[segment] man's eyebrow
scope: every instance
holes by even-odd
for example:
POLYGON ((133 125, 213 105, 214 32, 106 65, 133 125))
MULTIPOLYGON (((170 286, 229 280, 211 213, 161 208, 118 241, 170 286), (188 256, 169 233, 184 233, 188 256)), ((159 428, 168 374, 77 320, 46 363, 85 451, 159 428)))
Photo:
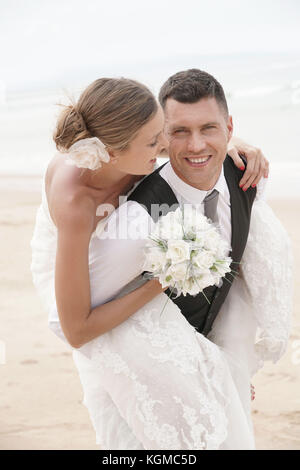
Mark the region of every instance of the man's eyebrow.
POLYGON ((202 125, 201 127, 204 128, 210 126, 217 126, 220 124, 217 122, 211 121, 213 122, 208 122, 202 125))
MULTIPOLYGON (((171 131, 178 130, 186 130, 190 128, 187 126, 182 125, 178 124, 179 125, 174 124, 176 125, 171 126, 171 131)), ((218 126, 219 124, 219 122, 211 121, 212 122, 207 122, 202 125, 201 124, 201 128, 205 128, 211 126, 218 126)))
POLYGON ((171 126, 171 131, 178 130, 186 130, 187 128, 186 126, 180 125, 175 125, 171 126))

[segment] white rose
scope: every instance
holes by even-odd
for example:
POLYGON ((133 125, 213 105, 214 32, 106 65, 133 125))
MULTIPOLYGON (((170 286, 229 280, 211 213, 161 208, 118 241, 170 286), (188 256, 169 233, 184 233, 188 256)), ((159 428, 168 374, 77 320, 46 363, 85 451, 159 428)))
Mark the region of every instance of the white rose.
POLYGON ((220 244, 221 238, 219 234, 215 228, 213 228, 206 233, 205 243, 204 245, 206 249, 215 253, 218 251, 218 248, 220 244))
POLYGON ((206 238, 206 234, 207 233, 203 232, 196 231, 195 236, 195 243, 198 248, 203 248, 205 246, 206 238))
POLYGON ((174 224, 167 227, 166 226, 160 227, 159 233, 159 237, 164 239, 165 240, 171 240, 169 239, 179 240, 183 238, 183 234, 182 227, 174 224))
POLYGON ((215 284, 216 281, 214 276, 209 272, 207 273, 205 273, 198 277, 197 278, 197 282, 201 291, 207 287, 215 284))
POLYGON ((173 284, 170 275, 169 275, 165 272, 164 272, 159 275, 159 281, 162 286, 163 289, 167 287, 168 287, 173 284))
POLYGON ((194 295, 200 294, 199 293, 201 289, 200 289, 198 284, 195 280, 195 279, 190 278, 186 284, 185 282, 184 289, 187 294, 194 295))
POLYGON ((169 240, 168 243, 168 250, 166 254, 168 260, 169 259, 170 259, 172 263, 180 263, 186 260, 190 260, 190 247, 188 243, 186 241, 182 240, 169 240))
POLYGON ((180 223, 182 223, 182 211, 180 205, 176 210, 169 213, 173 219, 180 223))
POLYGON ((146 254, 146 260, 144 265, 144 269, 151 272, 155 272, 163 270, 165 266, 166 262, 166 254, 163 250, 156 246, 154 247, 149 248, 146 254))
POLYGON ((100 168, 102 166, 101 162, 109 162, 110 158, 104 144, 96 137, 91 137, 93 138, 82 139, 77 142, 70 147, 68 151, 68 163, 76 166, 79 168, 87 168, 91 170, 95 170, 100 168))
POLYGON ((186 279, 187 275, 188 267, 188 263, 186 262, 182 262, 180 263, 174 264, 169 267, 166 274, 167 277, 170 276, 172 277, 171 283, 173 284, 174 282, 183 281, 186 279))
POLYGON ((197 231, 207 230, 210 226, 211 225, 206 217, 201 213, 199 208, 193 207, 193 206, 189 204, 185 204, 184 207, 184 225, 189 228, 194 229, 197 231))
POLYGON ((204 287, 203 288, 214 285, 215 284, 215 280, 214 276, 210 273, 206 273, 202 276, 201 281, 203 286, 204 284, 204 287))
POLYGON ((156 227, 155 231, 155 235, 166 240, 173 239, 182 239, 183 235, 183 231, 181 223, 173 212, 170 212, 159 221, 156 227))
POLYGON ((192 259, 193 263, 201 270, 205 271, 211 267, 214 263, 215 262, 215 258, 211 252, 204 250, 200 250, 192 259))
POLYGON ((189 294, 192 295, 197 295, 201 290, 201 289, 195 279, 191 278, 190 278, 186 280, 182 287, 182 291, 183 295, 189 294))

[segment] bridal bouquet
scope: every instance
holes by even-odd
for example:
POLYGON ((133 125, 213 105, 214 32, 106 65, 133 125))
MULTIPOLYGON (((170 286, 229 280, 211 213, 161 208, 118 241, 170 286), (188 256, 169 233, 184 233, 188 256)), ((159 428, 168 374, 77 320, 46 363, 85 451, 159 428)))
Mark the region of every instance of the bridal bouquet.
POLYGON ((221 237, 216 227, 204 215, 200 213, 191 205, 185 205, 164 216, 160 217, 149 237, 146 247, 146 261, 143 269, 149 272, 151 277, 158 278, 163 288, 168 287, 179 296, 188 294, 195 295, 202 292, 205 297, 203 290, 207 287, 213 285, 220 286, 221 280, 230 270, 231 258, 225 255, 228 251, 228 245, 221 237))

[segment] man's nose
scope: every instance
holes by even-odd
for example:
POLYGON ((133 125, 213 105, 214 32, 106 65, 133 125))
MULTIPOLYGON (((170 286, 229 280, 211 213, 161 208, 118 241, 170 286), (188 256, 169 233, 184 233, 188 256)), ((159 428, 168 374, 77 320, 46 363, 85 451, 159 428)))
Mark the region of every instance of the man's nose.
POLYGON ((188 151, 192 153, 197 154, 204 150, 206 147, 206 145, 205 138, 199 134, 193 134, 189 136, 188 145, 188 151))

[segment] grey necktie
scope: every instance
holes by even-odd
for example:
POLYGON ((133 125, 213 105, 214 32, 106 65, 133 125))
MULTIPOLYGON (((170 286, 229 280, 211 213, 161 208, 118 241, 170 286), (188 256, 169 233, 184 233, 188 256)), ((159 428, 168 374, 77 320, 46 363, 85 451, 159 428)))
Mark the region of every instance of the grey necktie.
POLYGON ((205 216, 209 218, 214 223, 218 223, 217 208, 219 193, 215 188, 211 193, 206 196, 203 201, 204 205, 204 212, 205 216))

